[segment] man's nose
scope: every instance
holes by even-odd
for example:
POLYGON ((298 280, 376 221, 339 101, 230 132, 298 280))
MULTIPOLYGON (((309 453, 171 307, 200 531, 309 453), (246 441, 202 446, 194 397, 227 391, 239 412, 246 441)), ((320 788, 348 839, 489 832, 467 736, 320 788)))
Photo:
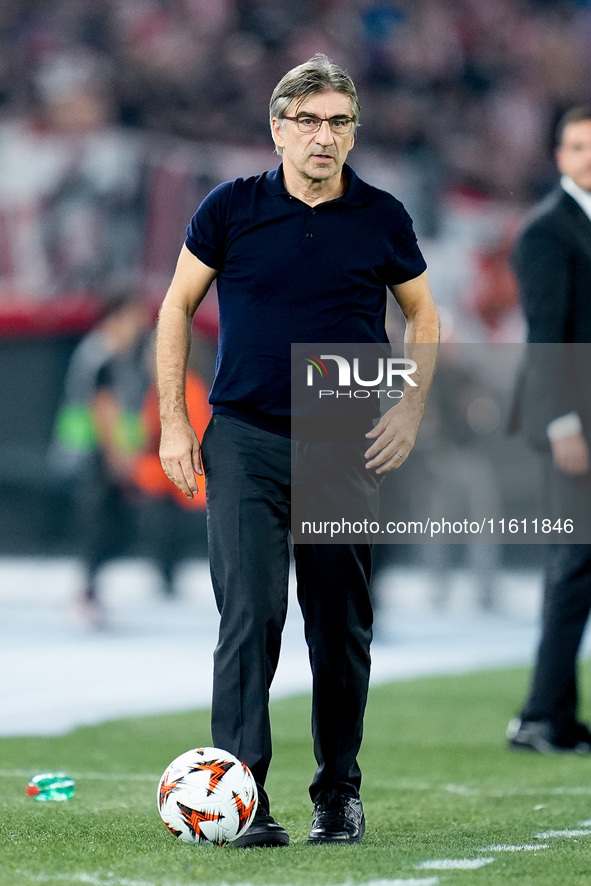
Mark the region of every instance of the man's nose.
POLYGON ((316 138, 318 142, 325 145, 330 144, 334 142, 334 135, 332 131, 328 120, 322 120, 319 131, 317 133, 316 138))

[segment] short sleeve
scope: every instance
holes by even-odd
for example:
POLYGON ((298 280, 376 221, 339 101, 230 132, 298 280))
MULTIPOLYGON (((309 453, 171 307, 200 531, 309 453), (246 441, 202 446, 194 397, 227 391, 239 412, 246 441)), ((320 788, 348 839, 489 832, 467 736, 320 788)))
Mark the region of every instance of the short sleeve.
POLYGON ((218 270, 222 269, 225 257, 226 231, 226 222, 232 182, 225 182, 211 191, 201 204, 188 225, 185 245, 197 258, 209 267, 218 270))
POLYGON ((386 272, 386 281, 388 285, 398 285, 420 276, 427 268, 426 262, 418 245, 411 217, 401 203, 396 200, 390 224, 391 250, 390 260, 386 272))

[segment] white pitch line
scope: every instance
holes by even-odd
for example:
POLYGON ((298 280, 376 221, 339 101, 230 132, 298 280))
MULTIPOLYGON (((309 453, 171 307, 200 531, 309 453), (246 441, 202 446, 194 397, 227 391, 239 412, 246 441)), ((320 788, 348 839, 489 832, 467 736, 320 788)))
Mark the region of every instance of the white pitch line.
MULTIPOLYGON (((573 787, 559 786, 551 788, 512 789, 484 791, 469 785, 457 784, 437 784, 425 782, 416 782, 401 780, 391 782, 393 789, 423 792, 427 791, 431 792, 440 791, 468 797, 476 797, 500 799, 514 797, 570 795, 575 796, 580 795, 584 796, 591 795, 591 786, 577 786, 573 787)), ((152 782, 160 778, 160 774, 118 773, 83 771, 72 771, 67 773, 74 778, 102 781, 133 782, 152 782)), ((32 770, 16 769, 0 769, 0 778, 9 777, 24 777, 28 778, 35 774, 32 770)), ((591 819, 587 823, 591 829, 591 819)))
POLYGON ((535 838, 543 839, 560 838, 570 838, 587 836, 591 836, 591 829, 575 828, 574 829, 552 830, 543 831, 535 834, 535 838))
POLYGON ((537 851, 549 848, 549 844, 540 843, 538 844, 524 844, 520 845, 510 844, 500 844, 481 848, 477 851, 488 853, 493 852, 518 852, 537 851))
POLYGON ((470 870, 477 869, 494 862, 495 858, 482 858, 478 859, 451 859, 429 860, 416 865, 416 869, 435 870, 470 870))
MULTIPOLYGON (((435 877, 402 879, 386 879, 370 881, 365 884, 358 884, 358 886, 437 886, 439 879, 436 875, 435 877)), ((350 882, 345 886, 353 886, 350 882)))
MULTIPOLYGON (((160 775, 154 774, 115 773, 99 772, 72 771, 68 770, 68 775, 75 779, 94 781, 114 781, 119 782, 123 781, 140 782, 158 782, 160 775)), ((0 778, 10 777, 29 778, 36 773, 32 770, 17 769, 11 770, 0 770, 0 778)))
POLYGON ((550 788, 546 787, 534 788, 520 788, 501 790, 494 790, 482 793, 482 797, 489 797, 497 799, 502 799, 512 797, 528 797, 545 796, 586 796, 591 795, 591 786, 557 786, 550 788))
POLYGON ((480 789, 472 787, 468 785, 451 783, 442 786, 443 790, 449 793, 456 794, 462 796, 479 796, 481 793, 480 789))

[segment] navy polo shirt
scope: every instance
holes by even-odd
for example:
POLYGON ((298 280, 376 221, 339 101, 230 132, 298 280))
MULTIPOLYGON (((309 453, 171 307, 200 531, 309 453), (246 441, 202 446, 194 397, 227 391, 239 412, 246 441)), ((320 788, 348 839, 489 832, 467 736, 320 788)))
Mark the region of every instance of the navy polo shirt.
POLYGON ((210 398, 214 413, 224 413, 288 436, 290 421, 290 373, 291 343, 387 342, 385 323, 387 285, 403 283, 420 275, 426 268, 408 213, 395 197, 362 181, 349 166, 343 167, 348 185, 341 198, 311 207, 286 192, 281 165, 275 170, 218 185, 205 199, 187 227, 186 247, 203 263, 219 272, 217 279, 220 323, 216 372, 210 398))

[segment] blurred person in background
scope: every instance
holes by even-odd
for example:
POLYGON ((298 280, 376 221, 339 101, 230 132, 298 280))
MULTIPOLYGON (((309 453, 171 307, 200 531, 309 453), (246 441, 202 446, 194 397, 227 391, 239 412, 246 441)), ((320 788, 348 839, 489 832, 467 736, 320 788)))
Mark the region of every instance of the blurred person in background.
MULTIPOLYGON (((547 453, 548 488, 543 516, 573 519, 577 537, 591 540, 591 481, 589 449, 591 438, 591 391, 588 381, 591 327, 591 107, 568 110, 558 125, 556 159, 561 176, 559 186, 530 213, 515 246, 513 260, 531 345, 520 382, 512 429, 521 428, 533 445, 547 453)), ((545 753, 568 752, 591 754, 591 730, 578 719, 577 657, 591 608, 591 544, 547 544, 541 636, 527 699, 519 715, 510 722, 507 732, 509 747, 545 753)))
MULTIPOLYGON (((495 519, 501 512, 501 496, 486 439, 499 425, 500 414, 494 398, 494 389, 486 374, 487 362, 485 352, 479 355, 480 366, 475 360, 470 348, 449 340, 442 346, 421 433, 415 448, 416 456, 413 460, 412 495, 422 500, 422 513, 428 515, 443 515, 451 522, 464 519, 480 522, 486 517, 495 519)), ((492 543, 444 544, 432 539, 421 546, 420 556, 428 570, 433 604, 438 609, 444 608, 453 598, 453 568, 459 563, 469 571, 472 597, 476 606, 484 610, 493 610, 498 583, 500 560, 498 545, 492 543)))
MULTIPOLYGON (((396 198, 363 182, 344 161, 354 143, 360 106, 351 77, 322 54, 286 73, 273 92, 269 114, 273 139, 283 163, 273 171, 221 184, 210 193, 191 220, 171 285, 161 308, 157 341, 157 369, 162 427, 160 452, 165 473, 189 499, 197 492, 201 450, 207 485, 209 551, 212 582, 221 619, 214 664, 212 742, 235 753, 252 770, 260 792, 255 821, 234 846, 286 846, 290 836, 272 817, 264 786, 271 759, 269 692, 278 661, 288 592, 291 458, 290 344, 294 341, 386 342, 385 315, 389 289, 406 319, 406 344, 438 341, 438 318, 410 217, 396 198), (216 376, 210 397, 214 412, 201 446, 185 410, 185 377, 192 317, 216 277, 220 312, 220 338, 216 376)), ((299 600, 303 613, 313 675, 313 736, 317 768, 310 790, 315 812, 309 843, 360 843, 366 826, 359 791, 361 775, 357 760, 369 680, 372 615, 370 595, 371 547, 368 543, 294 545, 299 600)), ((311 445, 326 474, 348 429, 348 452, 355 452, 354 467, 342 477, 352 501, 377 504, 378 475, 402 465, 413 447, 433 366, 424 365, 424 382, 400 406, 387 412, 371 430, 340 426, 339 439, 311 445)))
POLYGON ((85 582, 76 601, 76 614, 82 624, 91 627, 104 627, 105 615, 98 593, 97 578, 100 568, 115 556, 129 552, 133 540, 137 517, 137 483, 135 477, 138 457, 145 448, 146 438, 142 415, 145 397, 153 381, 151 362, 151 332, 153 325, 152 308, 134 292, 125 288, 107 298, 105 314, 97 326, 83 338, 74 351, 66 374, 63 403, 58 415, 50 456, 50 465, 72 488, 79 554, 84 564, 85 582))
MULTIPOLYGON (((162 577, 164 595, 172 598, 177 592, 175 567, 184 559, 207 556, 206 509, 205 483, 191 499, 169 481, 163 471, 159 456, 160 424, 157 387, 155 381, 150 386, 144 399, 141 416, 144 435, 144 446, 137 458, 133 472, 133 481, 142 494, 139 509, 139 529, 141 553, 156 564, 162 577)), ((193 339, 196 344, 190 355, 187 369, 185 394, 189 420, 200 440, 212 415, 208 400, 209 389, 201 365, 203 353, 208 349, 202 337, 194 328, 193 339)))

